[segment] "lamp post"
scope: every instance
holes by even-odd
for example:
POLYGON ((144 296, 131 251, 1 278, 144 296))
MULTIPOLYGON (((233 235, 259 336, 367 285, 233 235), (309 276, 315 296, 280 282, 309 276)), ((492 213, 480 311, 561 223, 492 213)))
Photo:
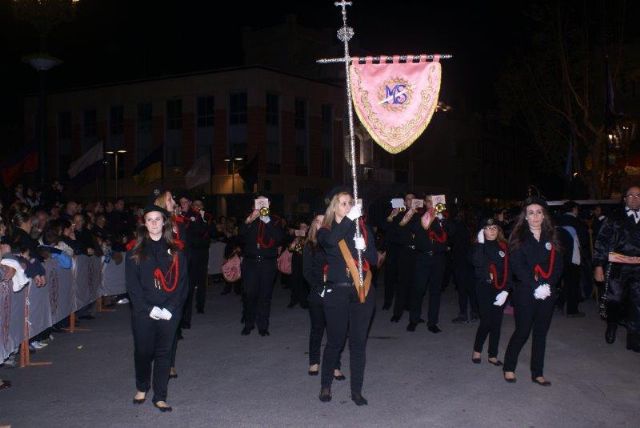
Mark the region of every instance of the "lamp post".
POLYGON ((232 180, 232 194, 235 194, 235 182, 236 166, 236 162, 240 162, 244 159, 241 157, 228 157, 230 158, 225 158, 224 161, 231 164, 232 180))
POLYGON ((118 197, 118 184, 119 174, 118 159, 119 155, 121 155, 127 153, 127 151, 123 149, 119 149, 121 150, 114 150, 106 151, 105 153, 109 155, 113 155, 115 159, 114 158, 115 166, 115 198, 117 201, 118 197))

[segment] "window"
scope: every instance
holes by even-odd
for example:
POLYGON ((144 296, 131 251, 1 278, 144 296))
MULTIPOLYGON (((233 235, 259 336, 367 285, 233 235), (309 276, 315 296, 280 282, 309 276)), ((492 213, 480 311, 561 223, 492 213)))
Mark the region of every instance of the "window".
POLYGON ((214 127, 214 96, 202 96, 197 98, 197 125, 199 128, 208 127, 214 127))
POLYGON ((245 91, 241 93, 232 93, 230 96, 229 123, 230 125, 241 124, 247 124, 247 95, 245 91))
POLYGON ((173 100, 167 100, 167 129, 172 130, 178 130, 182 129, 182 99, 175 99, 173 100))
POLYGON ((110 112, 110 131, 111 135, 122 135, 124 132, 124 107, 120 105, 118 106, 112 106, 110 112))
POLYGON ((267 128, 266 143, 267 147, 266 148, 267 153, 266 172, 270 174, 279 174, 281 166, 281 130, 279 125, 280 121, 279 114, 280 116, 280 100, 278 95, 266 93, 266 120, 267 128))
POLYGON ((333 106, 328 104, 323 104, 321 110, 321 141, 322 161, 321 176, 327 178, 331 178, 333 174, 333 106))
POLYGON ((213 143, 214 135, 214 96, 202 96, 197 98, 197 118, 196 141, 196 157, 207 156, 211 156, 211 147, 213 143))
POLYGON ((97 133, 97 113, 95 109, 91 110, 85 110, 83 118, 83 136, 86 138, 96 137, 97 133))
POLYGON ((229 145, 228 152, 229 156, 241 157, 246 155, 247 141, 247 96, 246 92, 240 92, 238 93, 231 93, 229 99, 229 145))
POLYGON ((307 104, 305 100, 296 97, 294 104, 295 150, 295 158, 296 164, 295 171, 297 175, 308 175, 308 144, 307 113, 307 104))
POLYGON ((152 150, 152 103, 139 103, 137 106, 137 118, 136 125, 137 123, 136 138, 136 158, 137 162, 140 162, 150 154, 152 150))

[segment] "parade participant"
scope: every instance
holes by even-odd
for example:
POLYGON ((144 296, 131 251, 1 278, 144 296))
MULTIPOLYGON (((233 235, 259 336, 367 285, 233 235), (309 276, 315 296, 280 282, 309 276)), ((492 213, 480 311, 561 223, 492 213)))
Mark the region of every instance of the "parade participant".
MULTIPOLYGON (((249 335, 256 325, 261 336, 269 336, 269 320, 274 282, 277 270, 276 264, 277 250, 284 237, 284 233, 279 221, 268 209, 256 209, 256 203, 254 200, 254 208, 243 224, 240 230, 240 235, 244 241, 243 252, 243 259, 241 267, 244 291, 245 310, 244 315, 245 326, 241 332, 242 335, 249 335)), ((268 197, 258 196, 257 200, 266 201, 261 203, 268 204, 268 197)))
POLYGON ((429 293, 429 299, 427 329, 433 333, 440 333, 442 329, 438 327, 442 279, 445 267, 445 254, 447 250, 448 235, 445 229, 445 220, 441 213, 436 213, 432 205, 431 196, 427 195, 424 199, 425 209, 424 215, 420 211, 420 219, 412 224, 412 229, 415 236, 415 248, 416 252, 414 280, 410 302, 411 307, 409 324, 407 326, 407 331, 413 332, 421 319, 422 303, 427 289, 429 293))
POLYGON ((415 260, 415 249, 413 238, 412 224, 418 219, 414 215, 416 210, 411 210, 411 205, 416 196, 412 193, 406 193, 404 200, 405 208, 403 213, 398 209, 394 209, 386 219, 389 224, 385 238, 388 243, 387 258, 385 262, 385 301, 386 299, 387 287, 394 287, 394 304, 391 322, 399 322, 404 312, 408 308, 410 292, 414 280, 415 260), (388 273, 397 277, 395 284, 386 282, 388 273))
POLYGON ((382 227, 384 234, 384 240, 386 249, 384 283, 385 289, 383 308, 384 311, 390 309, 396 293, 396 289, 398 281, 400 254, 402 244, 399 240, 397 228, 399 223, 403 216, 398 214, 406 212, 407 207, 405 202, 400 198, 396 198, 391 201, 392 208, 382 227), (394 207, 394 200, 399 202, 403 201, 402 207, 394 207))
POLYGON ((472 357, 473 363, 480 364, 482 349, 487 336, 489 336, 488 362, 499 367, 503 364, 497 359, 504 305, 508 296, 510 288, 510 273, 508 269, 508 252, 507 243, 502 231, 493 218, 487 218, 482 224, 482 228, 478 234, 477 240, 472 249, 472 263, 475 269, 475 283, 480 315, 480 323, 476 333, 472 357))
POLYGON ((309 286, 303 273, 303 252, 307 239, 306 235, 309 225, 303 221, 300 221, 297 229, 293 231, 295 237, 287 247, 291 255, 291 275, 289 279, 289 285, 291 293, 290 302, 287 307, 292 309, 297 303, 304 309, 308 309, 308 302, 309 286))
POLYGON ((458 293, 458 297, 459 315, 451 321, 458 324, 477 321, 479 309, 473 277, 473 267, 470 262, 471 254, 471 245, 472 241, 469 230, 466 223, 468 219, 468 213, 460 209, 453 217, 449 224, 449 242, 451 245, 451 259, 453 279, 458 293))
POLYGON ((626 348, 635 352, 640 352, 640 200, 640 186, 631 186, 624 194, 624 212, 616 215, 612 215, 604 221, 594 247, 595 281, 607 283, 603 298, 605 302, 607 325, 605 336, 606 343, 612 344, 615 340, 618 321, 626 321, 627 333, 626 348), (605 277, 605 266, 608 273, 605 277), (626 315, 622 309, 626 309, 626 315))
POLYGON ((203 200, 195 199, 191 205, 189 212, 184 215, 187 226, 187 235, 189 270, 190 294, 185 305, 185 315, 182 322, 188 321, 189 327, 191 323, 192 301, 193 295, 195 289, 196 305, 197 313, 204 313, 204 309, 206 297, 207 273, 207 268, 212 229, 209 223, 209 219, 204 210, 203 200))
POLYGON ((144 208, 144 227, 138 230, 138 236, 134 248, 127 253, 125 266, 126 286, 132 306, 132 327, 134 339, 134 355, 137 390, 133 400, 134 404, 140 404, 144 402, 151 383, 151 375, 153 369, 153 404, 164 413, 173 409, 166 403, 172 347, 188 290, 186 271, 186 260, 182 251, 182 242, 175 240, 168 212, 154 204, 144 208))
POLYGON ((531 369, 532 381, 542 386, 550 386, 551 382, 546 380, 543 373, 546 342, 546 338, 553 314, 557 291, 556 287, 563 273, 563 263, 554 226, 548 213, 546 201, 536 197, 530 197, 523 203, 523 207, 512 232, 509 243, 509 267, 514 276, 512 299, 514 310, 516 328, 510 340, 506 351, 503 370, 505 381, 512 383, 516 381, 515 371, 520 351, 532 333, 531 369))
MULTIPOLYGON (((304 277, 310 286, 310 290, 308 298, 308 304, 311 323, 309 342, 309 364, 308 375, 314 376, 319 374, 320 358, 320 353, 322 341, 326 326, 326 321, 324 313, 324 303, 322 295, 324 287, 325 266, 328 267, 324 250, 318 245, 317 238, 318 231, 321 226, 324 219, 324 215, 317 215, 314 219, 309 230, 308 237, 303 250, 303 269, 304 277)), ((344 381, 345 377, 340 370, 340 358, 334 372, 334 379, 344 381)))
POLYGON ((327 342, 323 355, 320 400, 326 402, 331 401, 331 388, 334 372, 348 333, 350 354, 350 374, 351 398, 358 406, 368 404, 362 393, 366 355, 365 354, 367 333, 375 305, 375 290, 372 286, 366 291, 371 279, 369 267, 377 262, 377 253, 373 234, 360 218, 362 214, 360 205, 352 205, 352 197, 348 192, 336 190, 326 211, 322 226, 318 233, 318 242, 325 251, 327 258, 327 279, 324 290, 324 310, 326 322, 327 342), (357 265, 358 249, 363 251, 362 256, 364 283, 356 288, 354 281, 360 282, 357 265), (362 237, 354 239, 356 230, 355 221, 360 221, 362 237))

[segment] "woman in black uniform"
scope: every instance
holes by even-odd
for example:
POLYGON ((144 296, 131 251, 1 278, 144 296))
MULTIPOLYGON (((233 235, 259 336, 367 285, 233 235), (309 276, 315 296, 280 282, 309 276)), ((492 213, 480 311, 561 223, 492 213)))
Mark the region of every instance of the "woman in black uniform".
POLYGON ((501 229, 491 217, 483 222, 477 241, 472 250, 472 261, 475 271, 476 292, 480 314, 480 322, 475 339, 472 357, 473 363, 479 364, 481 360, 481 353, 485 340, 489 335, 488 362, 496 366, 502 366, 502 362, 497 359, 498 349, 504 306, 509 293, 510 285, 509 259, 507 244, 501 229))
MULTIPOLYGON (((318 244, 317 239, 317 233, 324 219, 324 215, 317 215, 314 219, 309 230, 308 238, 303 250, 303 269, 304 277, 310 287, 310 291, 308 297, 308 305, 311 323, 309 342, 309 364, 308 375, 314 376, 319 374, 320 358, 320 352, 322 340, 326 326, 326 321, 324 313, 324 307, 322 294, 324 286, 325 269, 328 269, 325 252, 318 244)), ((338 359, 338 364, 334 370, 334 379, 339 380, 345 380, 345 377, 340 370, 340 359, 338 359)))
POLYGON ((509 265, 514 277, 512 301, 514 305, 514 311, 516 328, 510 340, 506 351, 503 370, 505 381, 512 383, 516 381, 515 372, 518 356, 532 331, 533 332, 530 368, 533 382, 543 386, 551 386, 550 382, 546 380, 543 374, 546 338, 550 325, 557 296, 557 286, 563 270, 562 257, 559 253, 558 239, 544 200, 532 196, 525 201, 510 238, 509 244, 510 256, 509 265))
POLYGON ((153 404, 163 412, 172 410, 166 401, 172 346, 188 291, 186 261, 181 246, 175 240, 168 212, 162 208, 155 205, 150 205, 144 209, 144 227, 139 229, 136 243, 133 249, 127 253, 125 269, 126 275, 126 286, 132 306, 132 327, 134 339, 134 355, 137 391, 132 402, 142 404, 146 399, 146 394, 150 387, 151 374, 153 365, 153 404))
POLYGON ((318 242, 325 251, 327 258, 327 279, 324 289, 324 312, 326 321, 327 341, 323 355, 320 400, 326 402, 331 401, 331 386, 335 369, 338 365, 340 354, 348 333, 349 337, 351 398, 358 405, 366 405, 367 401, 361 394, 364 375, 367 332, 375 305, 375 291, 372 286, 361 304, 354 282, 353 274, 349 274, 348 264, 352 266, 355 258, 357 266, 357 249, 362 250, 363 275, 367 272, 369 266, 377 263, 377 254, 374 235, 361 219, 361 209, 359 205, 352 206, 352 196, 344 190, 334 195, 326 211, 322 227, 318 232, 318 242), (354 239, 356 228, 355 221, 359 221, 362 234, 362 238, 354 239), (346 259, 340 248, 342 240, 346 245, 346 259))

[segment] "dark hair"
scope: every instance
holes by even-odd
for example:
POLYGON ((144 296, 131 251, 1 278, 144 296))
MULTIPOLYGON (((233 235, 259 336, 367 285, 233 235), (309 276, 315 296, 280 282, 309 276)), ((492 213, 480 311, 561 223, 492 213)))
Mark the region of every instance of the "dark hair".
MULTIPOLYGON (((147 229, 143 224, 136 229, 136 243, 132 251, 131 258, 138 264, 142 259, 146 259, 146 241, 149 236, 147 229)), ((172 253, 179 251, 180 249, 174 238, 173 231, 173 222, 163 214, 164 223, 162 231, 162 238, 167 244, 172 253)))
POLYGON ((526 218, 526 211, 528 206, 536 204, 542 207, 544 217, 541 227, 541 236, 543 236, 550 241, 551 241, 555 248, 560 248, 559 240, 552 220, 545 203, 544 206, 536 201, 534 202, 527 200, 523 205, 522 209, 516 220, 516 222, 509 239, 509 250, 512 252, 518 249, 526 239, 530 230, 526 218))

